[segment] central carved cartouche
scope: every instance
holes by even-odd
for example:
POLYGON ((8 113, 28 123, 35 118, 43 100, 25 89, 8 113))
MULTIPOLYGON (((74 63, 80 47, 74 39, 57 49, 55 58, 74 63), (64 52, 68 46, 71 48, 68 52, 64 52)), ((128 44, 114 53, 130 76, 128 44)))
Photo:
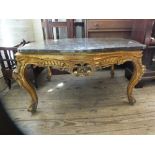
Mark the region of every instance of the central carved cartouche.
POLYGON ((90 64, 86 63, 81 63, 83 64, 75 64, 75 66, 73 68, 73 74, 76 76, 89 76, 92 72, 93 70, 90 64))

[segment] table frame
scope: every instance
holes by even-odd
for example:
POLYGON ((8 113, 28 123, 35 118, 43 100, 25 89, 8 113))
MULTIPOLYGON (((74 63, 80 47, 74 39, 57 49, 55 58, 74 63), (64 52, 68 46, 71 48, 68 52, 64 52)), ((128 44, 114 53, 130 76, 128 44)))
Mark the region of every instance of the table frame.
MULTIPOLYGON (((31 103, 28 108, 28 111, 33 112, 35 112, 37 108, 38 102, 38 97, 36 91, 34 87, 28 80, 26 75, 27 71, 27 66, 31 64, 43 67, 50 66, 61 70, 65 70, 77 76, 85 76, 90 75, 95 71, 100 68, 103 68, 111 66, 115 64, 122 64, 128 61, 132 62, 134 66, 134 72, 132 77, 127 87, 127 92, 128 100, 131 105, 133 105, 136 101, 132 94, 133 90, 133 89, 138 82, 141 78, 144 73, 145 68, 142 64, 142 51, 139 50, 135 51, 130 50, 132 51, 115 51, 88 53, 90 52, 73 53, 69 52, 50 54, 52 53, 40 54, 42 53, 34 54, 26 54, 17 52, 16 56, 17 64, 17 68, 14 70, 13 75, 14 78, 20 85, 22 87, 28 92, 32 99, 31 103)), ((41 52, 44 53, 46 52, 41 52)))

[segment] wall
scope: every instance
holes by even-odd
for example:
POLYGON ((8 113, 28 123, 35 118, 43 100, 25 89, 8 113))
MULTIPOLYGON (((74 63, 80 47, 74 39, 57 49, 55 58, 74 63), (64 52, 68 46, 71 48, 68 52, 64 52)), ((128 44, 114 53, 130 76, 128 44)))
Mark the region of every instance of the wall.
POLYGON ((43 41, 43 35, 41 21, 40 19, 34 19, 33 21, 32 19, 33 26, 34 40, 35 41, 43 41))
POLYGON ((7 45, 5 46, 11 45, 15 45, 21 42, 22 39, 24 39, 28 41, 43 40, 42 30, 41 25, 41 20, 37 19, 3 19, 4 20, 0 20, 0 45, 7 45))

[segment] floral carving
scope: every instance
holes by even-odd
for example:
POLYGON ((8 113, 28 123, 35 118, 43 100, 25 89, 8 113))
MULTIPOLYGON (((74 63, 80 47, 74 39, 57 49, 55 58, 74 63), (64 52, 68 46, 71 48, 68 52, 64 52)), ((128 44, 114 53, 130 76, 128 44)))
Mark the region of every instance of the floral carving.
POLYGON ((93 69, 90 64, 86 63, 82 63, 80 64, 75 64, 75 66, 74 66, 72 71, 74 75, 79 76, 86 76, 90 75, 93 71, 93 69))

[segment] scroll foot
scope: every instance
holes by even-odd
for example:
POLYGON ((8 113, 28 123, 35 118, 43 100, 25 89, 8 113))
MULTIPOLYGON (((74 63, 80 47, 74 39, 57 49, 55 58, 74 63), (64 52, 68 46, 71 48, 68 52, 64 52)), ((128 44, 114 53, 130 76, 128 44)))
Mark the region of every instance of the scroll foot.
POLYGON ((37 108, 37 104, 35 103, 34 105, 34 103, 30 105, 27 110, 30 112, 34 113, 35 111, 36 113, 37 108))
POLYGON ((131 105, 135 105, 133 104, 137 102, 136 101, 134 97, 129 97, 128 101, 129 99, 129 104, 131 105))

